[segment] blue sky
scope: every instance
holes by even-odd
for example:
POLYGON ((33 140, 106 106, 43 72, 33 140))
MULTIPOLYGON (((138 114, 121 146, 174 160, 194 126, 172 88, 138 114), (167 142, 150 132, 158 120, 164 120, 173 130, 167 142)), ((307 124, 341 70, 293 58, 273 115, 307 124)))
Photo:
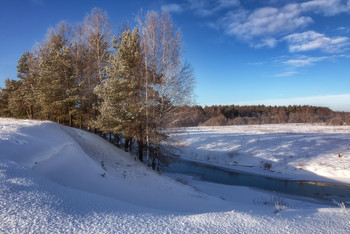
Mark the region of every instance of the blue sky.
POLYGON ((139 11, 168 9, 176 25, 181 29, 185 48, 184 57, 194 68, 197 83, 195 91, 198 105, 255 104, 275 105, 304 104, 326 106, 336 110, 350 111, 350 0, 311 0, 307 1, 267 0, 191 0, 173 1, 169 0, 129 1, 95 0, 62 0, 58 1, 44 0, 0 0, 0 87, 4 87, 5 78, 16 78, 16 64, 22 53, 32 49, 35 44, 43 40, 49 27, 53 27, 64 19, 73 24, 81 22, 94 6, 106 10, 116 31, 119 23, 128 20, 132 23, 139 11))

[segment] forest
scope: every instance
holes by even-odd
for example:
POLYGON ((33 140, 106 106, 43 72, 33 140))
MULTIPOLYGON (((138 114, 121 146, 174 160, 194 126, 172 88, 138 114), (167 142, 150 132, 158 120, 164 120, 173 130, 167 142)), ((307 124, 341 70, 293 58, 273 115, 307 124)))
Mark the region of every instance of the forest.
POLYGON ((144 16, 140 15, 136 20, 137 25, 132 29, 127 22, 120 24, 117 35, 112 36, 112 26, 108 19, 108 14, 100 9, 95 8, 85 18, 83 22, 73 25, 63 21, 54 28, 49 29, 45 40, 37 45, 30 51, 24 52, 17 62, 17 79, 6 79, 4 88, 0 89, 0 116, 5 117, 50 120, 62 124, 98 133, 118 146, 123 145, 125 150, 136 150, 139 161, 146 161, 155 169, 156 163, 161 157, 161 146, 168 138, 165 130, 174 127, 239 125, 244 124, 303 123, 311 123, 342 124, 350 121, 350 116, 346 113, 335 112, 323 107, 301 106, 275 107, 269 106, 207 106, 203 107, 194 105, 194 87, 195 81, 193 69, 183 58, 183 47, 180 30, 176 28, 168 12, 149 12, 144 16))

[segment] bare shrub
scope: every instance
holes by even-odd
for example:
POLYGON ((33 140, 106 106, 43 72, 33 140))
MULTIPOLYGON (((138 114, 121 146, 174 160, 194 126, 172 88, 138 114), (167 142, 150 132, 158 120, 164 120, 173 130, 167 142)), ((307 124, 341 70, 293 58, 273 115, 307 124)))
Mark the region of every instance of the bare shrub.
POLYGON ((264 169, 267 170, 271 170, 269 169, 273 166, 269 163, 264 163, 264 169))
POLYGON ((253 203, 255 205, 261 205, 272 206, 276 209, 274 209, 274 213, 278 213, 281 211, 286 210, 289 205, 289 204, 278 196, 271 196, 270 199, 262 198, 264 199, 255 200, 254 198, 253 203))
POLYGON ((346 213, 348 213, 348 209, 345 204, 346 203, 342 202, 338 204, 338 205, 341 210, 341 212, 346 213))

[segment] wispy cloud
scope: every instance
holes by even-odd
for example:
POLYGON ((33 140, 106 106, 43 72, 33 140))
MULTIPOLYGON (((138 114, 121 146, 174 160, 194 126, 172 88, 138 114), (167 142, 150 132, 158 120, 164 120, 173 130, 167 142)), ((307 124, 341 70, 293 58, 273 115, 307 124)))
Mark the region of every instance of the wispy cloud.
POLYGON ((167 9, 170 12, 180 13, 186 10, 190 10, 192 11, 197 15, 203 17, 211 16, 217 12, 222 11, 220 10, 230 9, 234 8, 240 5, 240 1, 238 0, 187 0, 187 1, 181 4, 175 3, 167 4, 162 6, 163 9, 167 9))
POLYGON ((210 28, 221 29, 228 35, 233 36, 255 48, 267 47, 272 48, 285 40, 288 44, 290 52, 301 52, 313 50, 322 50, 329 53, 340 52, 349 45, 349 37, 332 37, 310 30, 303 32, 306 28, 315 23, 313 17, 317 14, 324 16, 333 16, 345 12, 350 13, 350 0, 315 0, 303 1, 299 0, 295 1, 278 0, 260 1, 266 6, 253 9, 244 6, 250 5, 241 0, 185 0, 181 4, 175 3, 163 6, 170 11, 178 13, 185 11, 192 11, 196 16, 205 17, 210 21, 206 23, 210 28))
POLYGON ((251 12, 247 10, 231 11, 224 17, 222 21, 226 31, 229 35, 233 35, 246 40, 250 40, 262 37, 264 41, 267 38, 272 38, 283 33, 290 33, 297 29, 304 28, 314 21, 309 16, 301 16, 301 11, 296 4, 289 4, 282 8, 266 7, 255 10, 251 12))
POLYGON ((180 4, 170 3, 172 4, 167 4, 162 6, 162 9, 165 10, 169 11, 170 12, 176 13, 180 13, 184 11, 183 5, 182 7, 180 4))
POLYGON ((285 71, 281 72, 272 76, 276 77, 286 77, 293 76, 297 74, 302 73, 304 67, 313 66, 321 62, 336 62, 337 60, 346 58, 346 59, 350 58, 350 55, 342 54, 334 54, 336 55, 325 56, 321 56, 317 57, 301 55, 283 56, 274 59, 273 58, 272 63, 279 66, 281 66, 281 64, 285 71))
POLYGON ((341 27, 336 28, 337 31, 346 33, 350 33, 350 27, 345 27, 341 26, 341 27))
POLYGON ((318 13, 321 13, 327 16, 330 16, 345 12, 350 12, 350 1, 346 0, 312 0, 302 3, 300 3, 300 6, 303 11, 310 11, 318 13))
POLYGON ((294 71, 287 71, 277 74, 275 74, 274 77, 289 77, 297 74, 300 72, 294 71))
POLYGON ((312 50, 322 50, 328 52, 340 52, 343 47, 347 46, 348 37, 340 37, 332 38, 316 32, 310 31, 303 33, 294 33, 297 31, 303 30, 313 23, 312 14, 317 13, 326 16, 334 15, 345 12, 350 12, 350 1, 332 0, 311 0, 311 1, 292 3, 281 6, 281 1, 270 3, 275 7, 264 7, 253 10, 249 10, 242 8, 229 11, 224 17, 218 20, 227 34, 234 36, 248 43, 253 47, 268 47, 273 48, 284 38, 291 42, 290 51, 294 52, 312 50), (299 44, 296 39, 300 36, 304 36, 304 42, 299 44), (290 33, 290 37, 284 37, 290 33))
POLYGON ((314 65, 315 63, 327 60, 334 59, 334 57, 332 56, 311 57, 305 56, 297 56, 299 57, 295 58, 279 61, 281 64, 286 65, 293 67, 301 67, 314 65))
POLYGON ((196 13, 201 16, 210 16, 215 13, 221 10, 228 9, 236 7, 240 5, 240 1, 238 0, 216 0, 212 1, 194 0, 189 0, 190 6, 191 9, 195 10, 196 13))
POLYGON ((312 31, 308 31, 301 33, 294 33, 290 35, 284 37, 283 39, 287 41, 289 45, 289 52, 300 52, 319 49, 329 53, 341 52, 343 48, 349 45, 349 37, 337 37, 331 38, 319 33, 312 31))

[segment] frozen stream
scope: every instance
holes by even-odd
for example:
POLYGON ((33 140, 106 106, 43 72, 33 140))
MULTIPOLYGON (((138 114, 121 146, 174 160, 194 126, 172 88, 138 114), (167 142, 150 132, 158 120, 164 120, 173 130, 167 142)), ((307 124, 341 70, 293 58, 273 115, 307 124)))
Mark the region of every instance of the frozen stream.
POLYGON ((177 159, 168 166, 163 168, 165 173, 174 173, 194 176, 197 179, 204 181, 230 185, 245 186, 281 193, 319 199, 328 202, 335 200, 338 202, 345 202, 350 201, 350 185, 323 182, 296 180, 290 180, 267 177, 259 175, 245 173, 228 169, 197 162, 189 161, 181 159, 177 159))

